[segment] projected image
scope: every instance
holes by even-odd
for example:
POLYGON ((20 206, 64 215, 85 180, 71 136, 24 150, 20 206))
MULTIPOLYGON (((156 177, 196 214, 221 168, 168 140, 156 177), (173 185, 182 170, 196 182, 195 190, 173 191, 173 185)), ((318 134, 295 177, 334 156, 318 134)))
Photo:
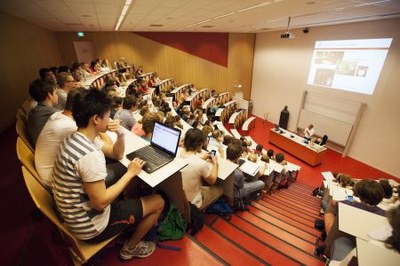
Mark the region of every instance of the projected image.
POLYGON ((318 85, 331 87, 333 79, 335 74, 335 70, 329 69, 317 69, 315 75, 313 84, 318 85))
POLYGON ((341 61, 337 66, 336 74, 340 75, 344 75, 351 76, 355 75, 355 74, 357 67, 358 62, 350 61, 341 61))
POLYGON ((308 84, 337 89, 368 94, 372 95, 378 80, 390 46, 393 38, 386 38, 384 39, 343 40, 331 41, 318 41, 316 42, 307 82, 308 84))
POLYGON ((316 58, 314 62, 315 64, 334 65, 338 64, 338 62, 342 61, 344 53, 344 52, 325 51, 317 51, 316 56, 316 58))

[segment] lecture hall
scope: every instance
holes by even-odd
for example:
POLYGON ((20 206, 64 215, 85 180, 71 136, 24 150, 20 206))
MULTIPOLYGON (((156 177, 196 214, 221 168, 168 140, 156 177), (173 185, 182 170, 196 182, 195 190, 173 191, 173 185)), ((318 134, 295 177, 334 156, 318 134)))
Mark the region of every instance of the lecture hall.
POLYGON ((400 0, 337 0, 333 1, 277 0, 14 0, 0 2, 1 42, 2 114, 0 121, 2 220, 0 241, 1 265, 309 265, 397 265, 400 258, 400 200, 398 194, 400 179, 399 103, 400 0), (145 150, 156 150, 155 155, 168 154, 169 160, 157 166, 155 158, 145 157, 145 150))

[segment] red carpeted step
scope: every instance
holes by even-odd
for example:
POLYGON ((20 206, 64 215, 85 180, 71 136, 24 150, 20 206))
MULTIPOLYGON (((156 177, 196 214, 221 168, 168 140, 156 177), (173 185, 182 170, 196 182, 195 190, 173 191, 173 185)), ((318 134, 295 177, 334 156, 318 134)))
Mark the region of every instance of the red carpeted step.
POLYGON ((149 257, 140 259, 135 258, 126 262, 119 259, 119 253, 120 247, 115 247, 105 250, 99 259, 107 262, 106 265, 122 265, 126 266, 131 265, 139 266, 142 265, 144 266, 153 265, 224 265, 224 263, 219 260, 203 248, 193 240, 186 236, 184 236, 181 240, 173 241, 167 241, 162 243, 171 246, 180 247, 181 251, 176 251, 159 248, 149 257))
POLYGON ((315 204, 318 204, 320 201, 321 200, 317 198, 312 195, 312 190, 310 191, 305 191, 294 186, 296 184, 294 183, 290 185, 288 190, 282 189, 281 188, 280 192, 285 193, 285 192, 290 194, 301 198, 306 199, 315 204))
POLYGON ((264 213, 279 220, 284 223, 286 223, 307 233, 315 237, 319 237, 321 232, 314 228, 314 224, 305 224, 296 220, 293 219, 284 214, 275 211, 268 207, 262 205, 256 202, 252 202, 252 206, 260 210, 264 213))
POLYGON ((311 197, 307 197, 306 195, 302 194, 301 195, 293 193, 289 190, 280 190, 278 194, 283 195, 297 201, 308 205, 312 207, 320 207, 320 205, 321 199, 313 196, 311 197))
POLYGON ((314 245, 316 241, 316 236, 291 225, 286 222, 279 219, 255 207, 251 206, 249 208, 249 212, 245 212, 237 213, 238 216, 249 221, 250 222, 252 222, 255 216, 265 222, 263 223, 268 223, 282 229, 289 233, 298 237, 314 245))
POLYGON ((317 258, 300 250, 293 246, 257 228, 243 220, 233 215, 231 222, 235 227, 220 219, 217 220, 213 227, 218 229, 222 233, 245 248, 247 248, 259 256, 266 253, 264 247, 269 246, 280 253, 281 257, 276 261, 270 261, 271 255, 276 256, 273 254, 269 255, 266 261, 269 263, 279 265, 287 265, 283 260, 282 262, 282 257, 289 261, 290 263, 290 259, 296 262, 307 265, 324 265, 324 263, 317 258), (251 238, 253 238, 253 244, 251 238), (265 246, 261 244, 262 242, 265 246))
POLYGON ((260 260, 247 252, 243 249, 234 244, 219 234, 208 226, 204 226, 195 236, 196 241, 197 240, 202 244, 227 263, 231 265, 265 265, 260 260))
MULTIPOLYGON (((218 231, 225 237, 236 243, 249 252, 258 257, 264 261, 269 264, 276 265, 299 265, 303 263, 296 261, 285 255, 278 244, 274 242, 270 242, 269 245, 265 245, 263 241, 259 241, 256 239, 260 236, 257 235, 256 238, 247 234, 240 230, 236 227, 221 219, 219 219, 213 224, 212 228, 218 231)), ((250 233, 251 235, 254 233, 250 233)))
POLYGON ((292 211, 294 210, 283 208, 281 207, 283 206, 277 206, 273 204, 270 204, 270 203, 263 200, 258 201, 259 204, 268 208, 287 217, 304 224, 310 227, 314 227, 314 224, 315 220, 311 219, 309 218, 311 217, 306 216, 306 218, 302 217, 301 213, 299 214, 292 211))
POLYGON ((285 209, 294 214, 298 215, 298 216, 310 221, 314 223, 315 219, 320 219, 319 215, 314 212, 310 212, 306 210, 299 208, 300 209, 295 209, 290 203, 282 202, 270 196, 267 196, 262 199, 263 203, 264 202, 275 206, 282 209, 285 209))
MULTIPOLYGON (((303 239, 295 233, 305 234, 303 232, 297 232, 291 228, 287 227, 285 228, 291 230, 289 231, 285 230, 278 225, 282 226, 282 222, 277 221, 279 224, 274 224, 265 220, 261 219, 263 217, 259 217, 253 214, 253 212, 258 212, 252 207, 250 207, 250 212, 246 212, 240 213, 234 217, 239 217, 244 220, 248 223, 277 238, 289 244, 290 244, 307 253, 312 254, 314 253, 315 247, 316 237, 312 237, 311 241, 307 241, 303 239)), ((237 219, 232 219, 232 223, 236 225, 237 219)), ((266 218, 269 218, 264 214, 260 214, 266 218)), ((240 228, 241 223, 238 224, 240 228)))
POLYGON ((296 187, 302 188, 303 189, 312 191, 314 188, 314 187, 308 185, 300 182, 297 182, 295 183, 296 187))
POLYGON ((283 203, 291 206, 296 209, 308 214, 311 216, 315 216, 315 215, 319 216, 319 212, 320 208, 319 206, 317 207, 308 206, 303 203, 290 198, 284 195, 280 194, 280 192, 276 192, 271 195, 266 196, 269 197, 270 197, 281 203, 283 203))

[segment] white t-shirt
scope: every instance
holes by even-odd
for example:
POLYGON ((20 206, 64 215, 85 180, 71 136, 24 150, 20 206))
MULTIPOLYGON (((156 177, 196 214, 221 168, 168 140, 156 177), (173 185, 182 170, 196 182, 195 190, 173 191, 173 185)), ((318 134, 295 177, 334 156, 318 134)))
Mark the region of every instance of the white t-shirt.
POLYGON ((202 206, 202 198, 200 190, 202 183, 203 178, 208 177, 211 173, 212 168, 212 164, 200 158, 200 154, 192 155, 188 155, 180 153, 180 158, 185 160, 188 164, 182 171, 181 169, 182 177, 183 188, 184 190, 188 201, 189 201, 193 204, 199 208, 202 206))
POLYGON ((311 138, 314 134, 315 132, 313 128, 309 129, 310 128, 306 128, 304 131, 305 137, 307 138, 311 138))
POLYGON ((60 145, 64 140, 67 136, 76 131, 77 127, 75 121, 71 118, 65 115, 61 112, 57 112, 50 116, 50 117, 43 128, 37 140, 35 151, 35 166, 37 171, 39 175, 43 180, 46 185, 50 188, 51 184, 52 174, 55 161, 60 145))
POLYGON ((99 211, 94 208, 89 198, 84 189, 84 183, 93 182, 104 180, 107 175, 105 157, 102 151, 84 135, 79 132, 75 132, 66 138, 60 147, 59 154, 55 162, 53 180, 53 195, 59 211, 62 216, 67 227, 78 239, 90 239, 102 232, 107 226, 110 214, 110 204, 101 211, 99 211))

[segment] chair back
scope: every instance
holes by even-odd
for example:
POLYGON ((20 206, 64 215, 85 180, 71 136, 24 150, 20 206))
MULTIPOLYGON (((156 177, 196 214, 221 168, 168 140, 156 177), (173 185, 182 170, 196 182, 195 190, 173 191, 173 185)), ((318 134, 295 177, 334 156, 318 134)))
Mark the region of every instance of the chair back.
POLYGON ((321 145, 322 146, 326 144, 328 139, 328 136, 326 135, 324 135, 321 140, 320 146, 321 145))
POLYGON ((17 156, 21 163, 34 177, 45 189, 48 189, 42 179, 39 175, 35 167, 35 161, 34 163, 35 158, 33 153, 26 144, 20 137, 17 137, 17 141, 16 148, 17 156))
POLYGON ((34 153, 34 149, 29 139, 26 128, 26 120, 22 120, 24 119, 22 117, 18 117, 18 113, 17 116, 16 127, 16 131, 18 135, 25 143, 32 152, 33 153, 34 153))
POLYGON ((56 209, 56 205, 54 200, 51 195, 23 165, 22 167, 22 171, 26 186, 37 208, 57 227, 62 235, 64 240, 69 247, 75 261, 80 264, 85 263, 94 255, 112 241, 115 237, 109 239, 98 243, 89 243, 79 240, 72 235, 64 225, 61 221, 57 213, 56 209))

